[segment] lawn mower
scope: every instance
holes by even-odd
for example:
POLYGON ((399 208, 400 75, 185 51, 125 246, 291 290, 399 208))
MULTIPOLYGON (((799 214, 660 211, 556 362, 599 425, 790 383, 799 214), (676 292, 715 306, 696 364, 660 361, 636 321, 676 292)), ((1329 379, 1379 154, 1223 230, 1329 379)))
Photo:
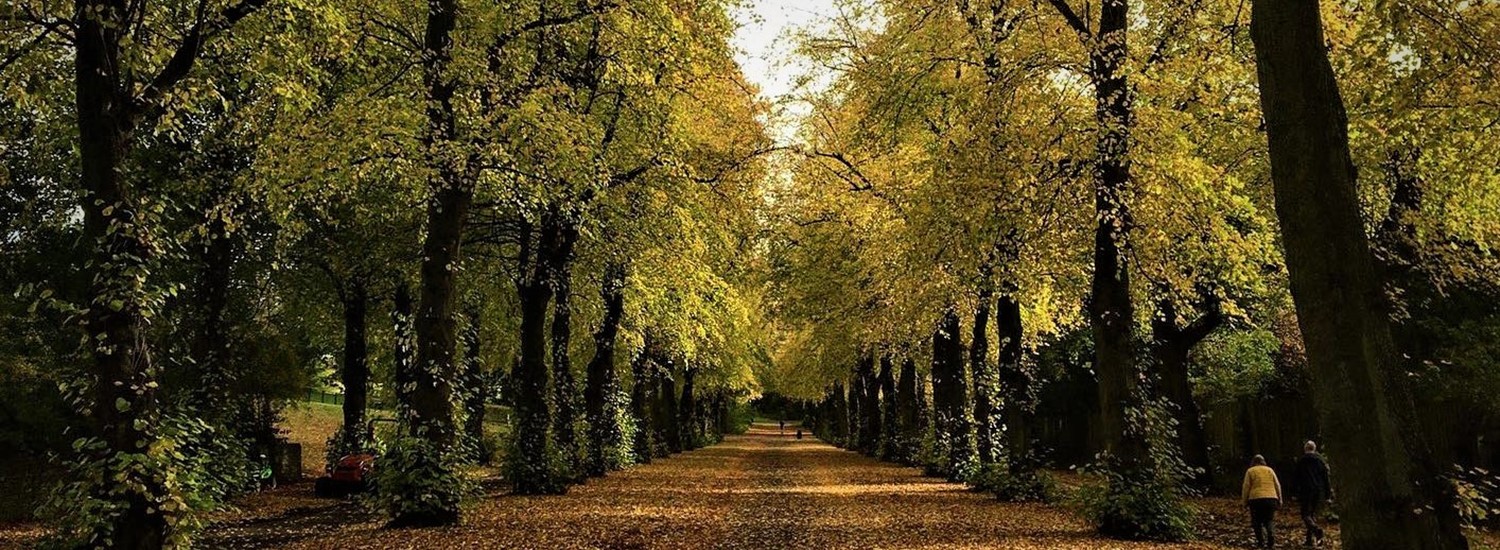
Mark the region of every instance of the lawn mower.
MULTIPOLYGON (((377 452, 373 449, 352 452, 340 457, 324 476, 317 479, 314 486, 315 494, 320 497, 337 498, 369 490, 372 486, 377 452)), ((377 418, 369 421, 368 432, 373 442, 376 423, 383 422, 395 423, 394 419, 377 418)))

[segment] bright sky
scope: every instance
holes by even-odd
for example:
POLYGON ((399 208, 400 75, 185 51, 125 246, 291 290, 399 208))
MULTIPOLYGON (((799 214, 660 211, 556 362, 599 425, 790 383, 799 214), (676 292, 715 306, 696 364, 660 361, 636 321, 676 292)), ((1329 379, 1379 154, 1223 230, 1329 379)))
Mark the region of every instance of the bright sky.
POLYGON ((796 79, 807 71, 807 65, 793 62, 794 50, 790 34, 800 27, 815 26, 837 12, 833 0, 746 0, 744 5, 733 14, 740 25, 732 42, 738 50, 736 57, 747 79, 760 87, 762 97, 785 108, 789 111, 770 121, 774 132, 783 143, 791 139, 795 129, 787 119, 795 120, 807 112, 805 106, 784 104, 795 91, 796 79))

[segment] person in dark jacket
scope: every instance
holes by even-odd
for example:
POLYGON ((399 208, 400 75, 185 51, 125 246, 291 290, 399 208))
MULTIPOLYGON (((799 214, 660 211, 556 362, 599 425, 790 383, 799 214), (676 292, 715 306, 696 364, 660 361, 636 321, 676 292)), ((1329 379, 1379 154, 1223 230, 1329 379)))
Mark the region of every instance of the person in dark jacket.
POLYGON ((1317 516, 1324 501, 1332 498, 1328 467, 1325 460, 1317 451, 1317 444, 1309 439, 1304 446, 1304 455, 1298 459, 1295 468, 1294 484, 1306 535, 1305 544, 1309 546, 1322 546, 1326 532, 1317 524, 1317 516))

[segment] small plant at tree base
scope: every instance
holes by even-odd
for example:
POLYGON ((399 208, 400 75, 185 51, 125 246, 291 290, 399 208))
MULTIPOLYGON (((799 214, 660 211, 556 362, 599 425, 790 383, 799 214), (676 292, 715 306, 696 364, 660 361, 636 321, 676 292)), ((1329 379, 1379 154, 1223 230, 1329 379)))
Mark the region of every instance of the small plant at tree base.
POLYGON ((352 430, 342 424, 327 440, 325 455, 325 465, 331 467, 345 456, 359 452, 371 450, 371 438, 359 428, 352 430))
POLYGON ((1045 473, 1033 468, 1013 468, 1008 464, 993 463, 984 465, 970 478, 969 483, 975 490, 992 493, 1001 501, 1010 502, 1053 502, 1058 493, 1053 479, 1045 473))
POLYGON ((1180 484, 1142 470, 1126 471, 1107 469, 1100 472, 1104 482, 1085 485, 1074 497, 1082 510, 1095 524, 1101 534, 1120 539, 1178 542, 1190 539, 1196 510, 1182 498, 1180 484))
POLYGON ((933 477, 946 477, 948 472, 948 453, 946 447, 941 443, 932 430, 928 430, 924 433, 914 459, 923 469, 925 475, 933 477))
POLYGON ((166 523, 164 548, 189 547, 193 535, 203 527, 203 514, 218 508, 229 498, 243 492, 254 485, 249 459, 245 454, 246 442, 198 419, 178 414, 163 414, 159 436, 152 445, 137 453, 108 454, 106 445, 99 438, 81 438, 72 445, 78 458, 67 464, 72 473, 53 492, 38 514, 52 519, 57 530, 42 544, 48 548, 85 548, 108 547, 113 537, 114 520, 135 502, 162 509, 166 523), (158 487, 160 492, 144 493, 141 488, 158 487))
POLYGON ((445 452, 437 448, 426 438, 404 435, 390 442, 381 453, 375 472, 371 503, 394 518, 389 526, 396 527, 451 524, 457 522, 461 507, 474 490, 474 484, 461 470, 456 452, 445 452))
POLYGON ((640 427, 629 408, 629 393, 617 387, 610 395, 607 405, 608 415, 614 419, 613 425, 617 431, 612 432, 606 441, 605 457, 606 469, 610 471, 618 471, 636 463, 638 459, 634 452, 632 444, 640 427))
POLYGON ((1133 540, 1184 541, 1191 537, 1193 521, 1197 510, 1184 499, 1194 493, 1185 482, 1196 474, 1197 470, 1188 466, 1178 452, 1170 437, 1176 431, 1176 422, 1165 399, 1145 401, 1144 406, 1130 409, 1127 414, 1127 427, 1145 440, 1148 452, 1141 462, 1125 467, 1108 455, 1101 455, 1092 470, 1102 475, 1103 483, 1085 487, 1076 496, 1085 514, 1094 521, 1100 533, 1110 537, 1133 540))
POLYGON ((510 482, 516 493, 538 495, 558 495, 565 494, 569 488, 572 473, 570 465, 563 454, 547 441, 543 457, 525 457, 520 451, 519 438, 524 436, 518 425, 511 430, 506 446, 505 460, 502 471, 505 479, 510 482))

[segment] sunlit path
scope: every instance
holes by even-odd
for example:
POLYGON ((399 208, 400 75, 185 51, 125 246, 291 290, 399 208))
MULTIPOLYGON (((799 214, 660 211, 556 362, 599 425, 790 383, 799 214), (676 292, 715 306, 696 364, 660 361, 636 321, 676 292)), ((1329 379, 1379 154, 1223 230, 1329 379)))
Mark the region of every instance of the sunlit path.
MULTIPOLYGON (((511 497, 497 491, 481 500, 467 515, 464 525, 442 529, 381 530, 382 518, 364 515, 351 505, 335 505, 324 509, 294 508, 285 513, 223 525, 210 531, 207 548, 754 548, 1153 548, 1169 546, 1100 540, 1086 523, 1058 507, 1001 503, 958 485, 922 476, 919 470, 881 462, 811 439, 797 440, 791 427, 782 436, 775 425, 758 424, 745 435, 732 436, 718 445, 639 466, 575 488, 562 497, 511 497)), ((1170 546, 1176 548, 1214 548, 1202 544, 1170 546)))

